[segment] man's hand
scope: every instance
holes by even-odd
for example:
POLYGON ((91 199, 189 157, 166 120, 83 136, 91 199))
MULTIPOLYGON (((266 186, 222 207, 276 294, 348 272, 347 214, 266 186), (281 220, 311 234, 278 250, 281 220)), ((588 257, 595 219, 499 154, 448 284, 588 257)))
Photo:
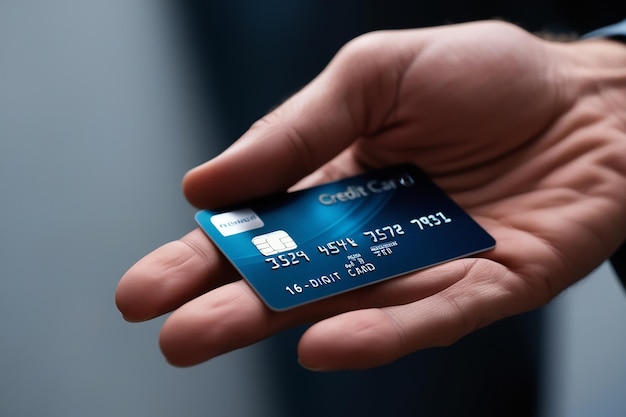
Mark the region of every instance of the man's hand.
POLYGON ((423 348, 451 344, 462 336, 496 320, 541 306, 605 260, 626 237, 626 47, 610 41, 597 40, 563 44, 541 40, 511 25, 499 22, 483 22, 446 27, 367 34, 346 45, 320 76, 253 127, 222 155, 189 172, 182 183, 188 200, 199 207, 214 207, 282 190, 321 183, 373 168, 410 161, 423 169, 497 239, 497 247, 478 258, 461 259, 281 313, 270 312, 199 229, 148 254, 125 274, 117 289, 116 301, 126 320, 146 320, 174 310, 161 331, 161 348, 171 364, 188 366, 256 342, 286 328, 303 323, 313 323, 301 338, 297 353, 303 366, 318 370, 365 368, 383 364, 423 348))

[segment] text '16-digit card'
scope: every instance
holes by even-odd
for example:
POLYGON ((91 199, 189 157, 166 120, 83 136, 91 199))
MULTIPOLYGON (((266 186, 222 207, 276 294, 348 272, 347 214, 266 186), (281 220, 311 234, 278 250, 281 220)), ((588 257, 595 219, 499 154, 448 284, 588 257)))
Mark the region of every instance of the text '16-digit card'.
POLYGON ((491 249, 496 241, 421 171, 413 165, 399 165, 299 191, 275 195, 226 208, 199 211, 195 217, 200 226, 271 309, 281 311, 410 272, 491 249))

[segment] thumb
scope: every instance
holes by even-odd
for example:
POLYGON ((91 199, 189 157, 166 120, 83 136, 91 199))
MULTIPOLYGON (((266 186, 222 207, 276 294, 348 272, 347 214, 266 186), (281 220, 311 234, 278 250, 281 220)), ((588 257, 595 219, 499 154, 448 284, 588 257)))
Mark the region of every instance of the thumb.
POLYGON ((183 180, 183 190, 189 202, 198 207, 214 207, 285 190, 338 154, 358 138, 367 134, 368 126, 374 126, 377 119, 381 122, 386 112, 384 103, 392 105, 397 84, 392 71, 385 71, 379 61, 371 59, 375 52, 380 60, 380 42, 374 42, 374 48, 368 39, 375 35, 367 35, 352 42, 342 49, 331 63, 317 78, 271 113, 258 121, 237 141, 222 154, 188 172, 183 180))

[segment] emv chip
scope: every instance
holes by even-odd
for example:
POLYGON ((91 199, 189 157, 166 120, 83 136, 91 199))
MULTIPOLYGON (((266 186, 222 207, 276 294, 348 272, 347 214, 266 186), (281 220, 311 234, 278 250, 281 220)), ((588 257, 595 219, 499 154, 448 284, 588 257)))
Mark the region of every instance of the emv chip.
POLYGON ((257 236, 252 239, 252 242, 261 253, 265 256, 272 255, 290 250, 296 249, 297 245, 288 233, 282 230, 278 230, 270 233, 257 236))
POLYGON ((466 212, 448 196, 417 167, 412 165, 398 165, 290 193, 276 194, 214 210, 202 210, 195 215, 198 223, 271 310, 281 311, 445 262, 483 252, 495 247, 495 240, 466 212))

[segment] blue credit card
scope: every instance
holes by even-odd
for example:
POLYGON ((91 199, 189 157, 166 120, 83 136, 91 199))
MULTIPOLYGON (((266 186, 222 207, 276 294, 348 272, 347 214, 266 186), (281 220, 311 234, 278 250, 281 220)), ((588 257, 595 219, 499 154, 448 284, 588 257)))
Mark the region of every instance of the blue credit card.
POLYGON ((472 255, 493 248, 496 241, 421 171, 413 165, 399 165, 295 192, 276 195, 221 209, 199 211, 195 220, 271 309, 281 311, 447 261, 472 255))

